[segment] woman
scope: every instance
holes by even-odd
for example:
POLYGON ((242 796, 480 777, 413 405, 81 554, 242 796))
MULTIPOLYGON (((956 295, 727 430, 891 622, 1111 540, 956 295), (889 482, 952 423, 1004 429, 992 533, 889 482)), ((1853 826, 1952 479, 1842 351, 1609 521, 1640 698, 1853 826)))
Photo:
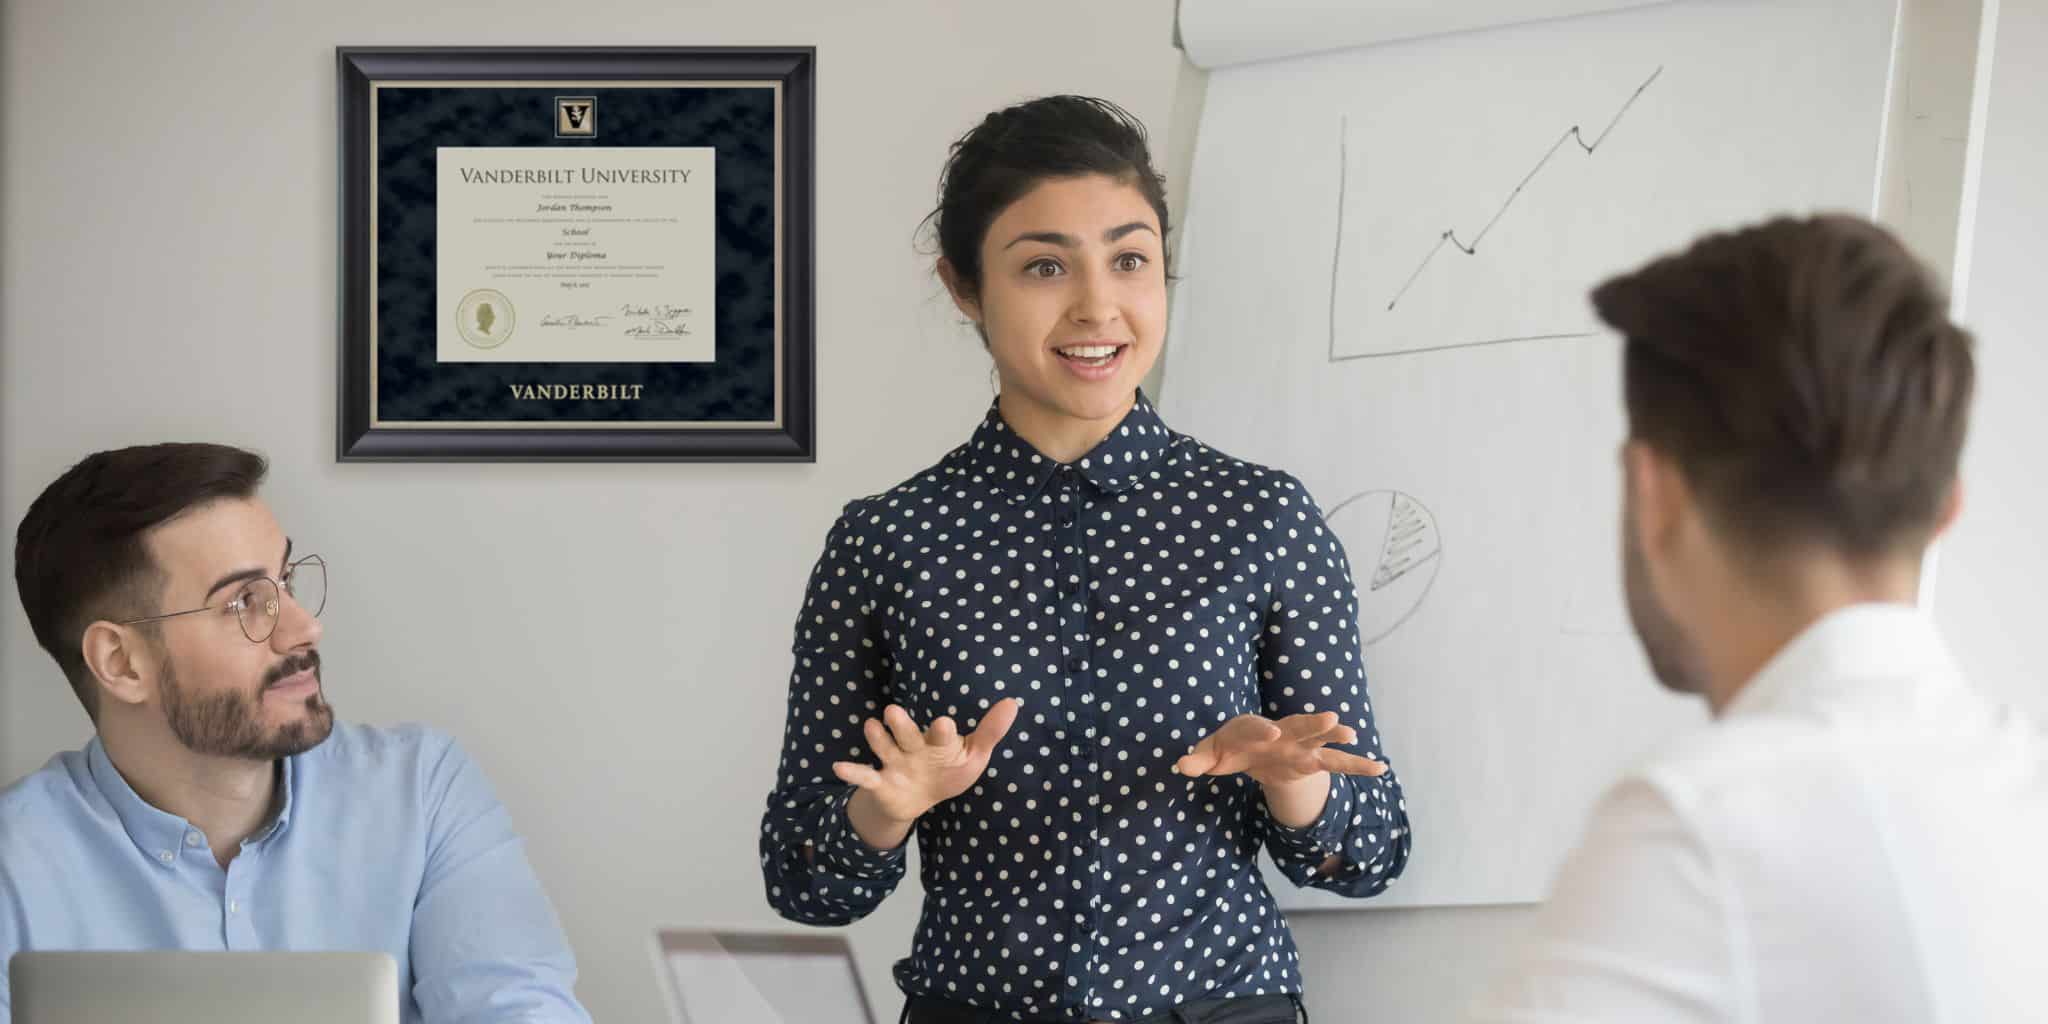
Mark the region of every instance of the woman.
POLYGON ((907 836, 918 833, 926 901, 912 952, 894 968, 915 1024, 993 1020, 1294 1022, 1301 988, 1296 947, 1255 863, 1262 845, 1294 883, 1359 897, 1375 894, 1403 869, 1410 843, 1399 785, 1383 763, 1367 700, 1347 561, 1315 504, 1293 476, 1229 457, 1167 428, 1137 386, 1160 352, 1166 320, 1166 204, 1140 125, 1111 103, 1054 96, 996 112, 953 145, 935 214, 939 275, 993 357, 1001 392, 971 440, 893 490, 846 504, 812 576, 796 630, 785 744, 760 843, 770 902, 788 919, 843 925, 871 912, 903 877, 907 836))

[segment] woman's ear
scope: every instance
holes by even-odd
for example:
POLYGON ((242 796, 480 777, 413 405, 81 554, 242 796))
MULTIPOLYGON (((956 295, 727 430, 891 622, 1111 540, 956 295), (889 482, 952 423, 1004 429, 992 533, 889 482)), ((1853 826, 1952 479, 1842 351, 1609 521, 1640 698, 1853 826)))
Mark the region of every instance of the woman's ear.
POLYGON ((937 271, 959 311, 976 325, 980 325, 982 319, 981 310, 974 288, 963 279, 955 267, 945 257, 940 257, 937 262, 937 271))

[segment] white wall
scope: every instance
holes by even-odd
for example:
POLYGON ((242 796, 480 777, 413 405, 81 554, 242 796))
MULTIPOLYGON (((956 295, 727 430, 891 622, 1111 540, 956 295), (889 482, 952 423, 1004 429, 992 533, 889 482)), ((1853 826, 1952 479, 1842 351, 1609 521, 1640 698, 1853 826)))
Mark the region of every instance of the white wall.
MULTIPOLYGON (((246 444, 273 457, 270 498, 301 548, 326 554, 334 577, 325 648, 331 696, 343 715, 366 721, 424 720, 455 731, 493 775, 563 916, 584 970, 581 992, 600 1021, 658 1021, 663 1013, 647 946, 653 928, 669 924, 775 925, 755 865, 755 830, 777 757, 791 630, 806 573, 843 501, 896 483, 969 435, 991 395, 985 354, 953 314, 911 234, 932 203, 945 146, 989 109, 1036 94, 1069 90, 1112 97, 1164 131, 1177 70, 1169 3, 739 0, 695 3, 601 0, 580 3, 46 2, 6 4, 0 179, 0 512, 9 537, 31 497, 75 459, 98 448, 176 438, 246 444), (817 45, 819 462, 809 466, 337 465, 333 460, 337 161, 333 46, 373 44, 813 44, 817 45)), ((0 776, 11 779, 88 736, 88 724, 10 597, 0 618, 0 776)), ((854 933, 870 986, 895 1018, 888 963, 906 952, 919 898, 913 884, 854 933)))

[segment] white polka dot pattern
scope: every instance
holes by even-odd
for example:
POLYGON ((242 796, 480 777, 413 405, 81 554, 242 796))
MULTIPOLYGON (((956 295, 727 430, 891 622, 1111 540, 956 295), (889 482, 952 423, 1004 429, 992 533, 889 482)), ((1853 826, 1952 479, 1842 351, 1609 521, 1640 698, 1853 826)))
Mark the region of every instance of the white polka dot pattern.
POLYGON ((1302 830, 1273 822, 1258 785, 1244 775, 1190 779, 1172 773, 1173 761, 1233 715, 1335 711, 1361 738, 1351 751, 1385 761, 1367 698, 1352 581, 1342 548, 1304 488, 1291 475, 1231 458, 1166 428, 1143 395, 1125 421, 1083 459, 1060 466, 1009 431, 994 406, 969 443, 893 490, 846 505, 812 574, 796 630, 784 748, 761 832, 761 856, 770 904, 792 921, 839 926, 869 914, 903 877, 905 851, 875 852, 853 834, 844 810, 853 790, 831 774, 833 760, 874 762, 860 724, 897 702, 922 726, 945 714, 967 731, 996 700, 1017 696, 1024 708, 977 786, 925 814, 916 827, 926 899, 912 952, 895 970, 902 989, 1034 1018, 1125 1019, 1163 1012, 1188 999, 1300 993, 1297 949, 1254 861, 1264 846, 1291 881, 1361 898, 1382 891, 1404 868, 1411 842, 1397 778, 1335 777, 1323 817, 1302 830), (1327 878, 1315 871, 1333 855, 1342 866, 1327 878))

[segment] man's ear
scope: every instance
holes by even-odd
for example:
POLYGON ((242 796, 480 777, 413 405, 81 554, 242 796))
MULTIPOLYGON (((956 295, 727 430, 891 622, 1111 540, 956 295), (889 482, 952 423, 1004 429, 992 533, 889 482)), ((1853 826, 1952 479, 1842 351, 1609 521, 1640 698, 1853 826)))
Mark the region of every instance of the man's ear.
POLYGON ((1630 498, 1626 504, 1636 537, 1646 552, 1661 550, 1672 542, 1684 520, 1691 501, 1690 489, 1675 462, 1642 440, 1631 438, 1623 447, 1625 483, 1630 498))
POLYGON ((87 626, 81 640, 83 661, 98 690, 99 706, 103 709, 109 701, 132 705, 144 703, 154 694, 159 662, 137 628, 100 620, 87 626))
POLYGON ((1946 533, 1959 517, 1964 501, 1964 485, 1959 475, 1951 484, 1938 511, 1933 536, 1939 537, 1946 533))
POLYGON ((937 271, 959 311, 976 325, 980 325, 982 320, 981 308, 974 288, 962 278, 957 269, 944 256, 937 260, 937 271))

